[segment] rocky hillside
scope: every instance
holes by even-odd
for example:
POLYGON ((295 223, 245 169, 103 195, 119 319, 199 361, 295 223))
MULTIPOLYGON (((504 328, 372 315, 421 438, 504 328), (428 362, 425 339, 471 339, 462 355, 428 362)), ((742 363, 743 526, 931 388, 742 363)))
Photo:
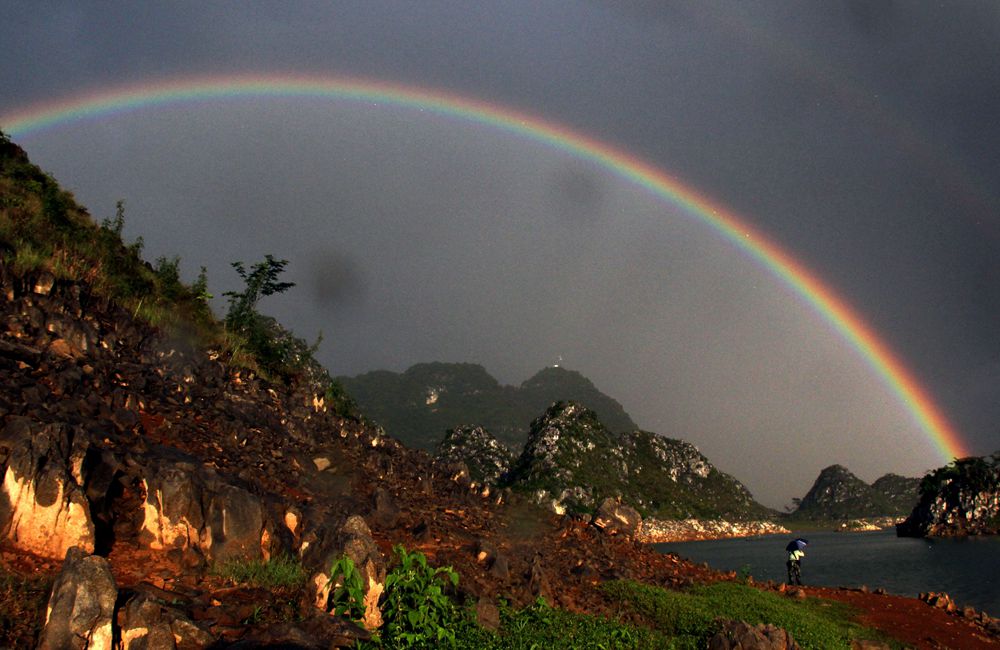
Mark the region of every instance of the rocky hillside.
POLYGON ((927 475, 920 483, 920 500, 907 519, 896 527, 900 536, 924 537, 939 537, 990 534, 1000 534, 1000 452, 996 452, 990 456, 960 459, 927 475))
MULTIPOLYGON (((524 607, 543 595, 550 604, 576 611, 603 612, 607 602, 594 588, 592 576, 611 575, 669 585, 716 579, 712 572, 636 546, 584 522, 560 520, 515 496, 490 497, 422 452, 409 450, 352 414, 320 371, 302 363, 302 348, 286 335, 266 342, 269 357, 254 357, 225 343, 240 332, 223 332, 204 302, 204 289, 179 284, 176 262, 143 263, 139 247, 120 240, 121 218, 100 225, 0 133, 0 444, 0 578, 0 647, 111 647, 112 639, 126 647, 343 647, 371 635, 346 617, 331 615, 330 572, 337 559, 351 557, 369 597, 384 584, 394 544, 425 553, 433 566, 453 566, 461 581, 450 599, 472 603, 488 625, 497 618, 496 597, 524 607), (296 587, 264 588, 227 576, 227 566, 258 566, 283 557, 305 577, 296 587), (51 620, 42 631, 47 594, 51 620)), ((262 320, 267 333, 283 333, 273 321, 262 320)))
POLYGON ((811 520, 846 520, 891 517, 902 517, 910 512, 917 500, 920 479, 903 477, 893 474, 887 474, 869 485, 841 465, 833 465, 823 469, 809 491, 791 516, 811 520))
POLYGON ((356 376, 338 378, 366 414, 409 447, 433 451, 448 429, 473 423, 487 430, 511 450, 519 451, 526 441, 530 423, 552 403, 561 400, 574 400, 595 411, 610 430, 617 432, 636 429, 636 425, 618 402, 602 393, 586 378, 578 372, 557 367, 543 369, 518 387, 500 385, 481 365, 454 363, 425 363, 414 365, 402 374, 386 371, 375 371, 356 376))
POLYGON ((513 454, 482 427, 465 425, 448 431, 436 450, 435 457, 444 466, 457 466, 459 472, 467 471, 471 480, 478 483, 496 486, 505 480, 514 460, 513 454))
POLYGON ((716 469, 691 444, 639 430, 616 434, 603 425, 595 412, 573 402, 558 402, 534 421, 522 453, 512 468, 506 485, 532 493, 535 499, 558 510, 592 511, 604 498, 615 497, 639 510, 643 515, 666 519, 702 518, 707 519, 732 518, 739 519, 758 518, 774 514, 755 502, 743 484, 716 469))

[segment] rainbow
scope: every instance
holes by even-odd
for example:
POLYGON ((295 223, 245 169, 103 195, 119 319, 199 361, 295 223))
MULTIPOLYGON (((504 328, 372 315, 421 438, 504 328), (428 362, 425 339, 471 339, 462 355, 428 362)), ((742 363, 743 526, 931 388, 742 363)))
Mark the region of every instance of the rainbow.
POLYGON ((112 88, 33 106, 0 115, 0 127, 13 137, 24 137, 47 128, 90 119, 102 118, 145 108, 233 98, 305 97, 388 105, 419 110, 479 124, 543 144, 599 166, 692 215, 750 256, 796 293, 839 333, 859 354, 889 388, 896 395, 945 462, 970 455, 963 440, 912 373, 866 323, 862 318, 841 298, 787 252, 735 214, 656 167, 631 154, 553 122, 509 108, 446 92, 364 79, 281 74, 184 78, 112 88))

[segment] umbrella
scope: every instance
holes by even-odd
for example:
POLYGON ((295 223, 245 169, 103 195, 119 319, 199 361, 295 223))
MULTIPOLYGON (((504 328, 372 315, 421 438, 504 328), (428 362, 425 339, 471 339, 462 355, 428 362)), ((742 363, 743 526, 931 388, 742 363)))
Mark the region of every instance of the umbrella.
POLYGON ((786 551, 802 550, 806 546, 808 545, 808 540, 801 538, 797 538, 786 546, 786 551))

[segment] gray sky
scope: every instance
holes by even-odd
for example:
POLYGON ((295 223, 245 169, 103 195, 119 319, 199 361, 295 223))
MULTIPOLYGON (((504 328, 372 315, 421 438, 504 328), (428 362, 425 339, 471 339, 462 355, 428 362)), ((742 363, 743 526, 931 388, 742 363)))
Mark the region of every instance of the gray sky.
MULTIPOLYGON (((144 237, 147 257, 178 255, 189 280, 206 264, 213 293, 238 288, 231 260, 253 263, 268 253, 290 260, 287 277, 299 286, 260 305, 307 340, 325 334, 320 357, 336 375, 436 360, 480 362, 502 382, 516 384, 557 359, 588 376, 647 429, 690 441, 767 504, 780 507, 806 492, 822 467, 841 462, 868 482, 889 471, 915 476, 943 462, 906 409, 848 344, 786 287, 696 219, 607 171, 544 145, 453 118, 388 105, 281 98, 221 101, 149 109, 60 126, 14 139, 100 218, 112 215, 116 199, 126 200, 126 237, 144 237)), ((0 10, 0 116, 33 105, 129 83, 232 73, 347 75, 441 90, 536 115, 638 156, 727 207, 782 246, 857 310, 916 376, 978 455, 1000 449, 1000 7, 994 2, 659 2, 506 2, 54 3, 1 0, 0 10)))

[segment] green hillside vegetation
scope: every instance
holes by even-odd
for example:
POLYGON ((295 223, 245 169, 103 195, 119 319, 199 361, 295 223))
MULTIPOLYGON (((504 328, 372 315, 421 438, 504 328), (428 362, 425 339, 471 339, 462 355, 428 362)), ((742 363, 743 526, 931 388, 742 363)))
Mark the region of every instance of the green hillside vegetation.
POLYGON ((543 491, 568 509, 589 512, 606 497, 618 497, 644 515, 664 519, 702 518, 707 519, 729 518, 742 520, 774 517, 775 513, 754 501, 748 490, 734 478, 716 469, 689 443, 665 438, 654 433, 638 430, 615 434, 603 425, 595 412, 573 402, 557 402, 533 422, 522 453, 512 468, 506 484, 518 490, 535 493, 543 491))
POLYGON ((595 411, 608 428, 617 432, 638 428, 618 402, 602 393, 586 378, 578 372, 557 367, 546 368, 516 387, 502 385, 480 365, 468 363, 420 363, 401 373, 380 370, 352 377, 337 377, 367 415, 383 426, 388 433, 411 448, 433 451, 449 429, 465 425, 482 426, 511 450, 519 451, 526 441, 530 423, 552 403, 561 400, 576 401, 595 411))
POLYGON ((869 485, 841 465, 833 465, 823 469, 811 488, 790 517, 798 521, 839 521, 855 519, 894 516, 901 517, 909 514, 917 502, 920 479, 888 474, 869 485))
POLYGON ((115 216, 98 223, 52 177, 30 162, 25 152, 0 131, 0 258, 16 278, 48 278, 55 282, 77 283, 88 288, 85 299, 112 303, 165 332, 178 345, 216 351, 236 367, 244 367, 278 382, 307 381, 327 397, 327 405, 342 415, 357 415, 357 409, 343 389, 314 358, 315 349, 272 318, 256 311, 259 298, 291 287, 291 283, 280 283, 277 278, 287 262, 269 256, 248 270, 238 261, 232 265, 247 285, 242 292, 228 292, 231 307, 224 323, 215 318, 209 305, 208 280, 203 266, 195 282, 189 285, 181 281, 180 257, 160 257, 153 265, 142 258, 143 239, 127 244, 122 241, 126 206, 119 200, 115 216))

